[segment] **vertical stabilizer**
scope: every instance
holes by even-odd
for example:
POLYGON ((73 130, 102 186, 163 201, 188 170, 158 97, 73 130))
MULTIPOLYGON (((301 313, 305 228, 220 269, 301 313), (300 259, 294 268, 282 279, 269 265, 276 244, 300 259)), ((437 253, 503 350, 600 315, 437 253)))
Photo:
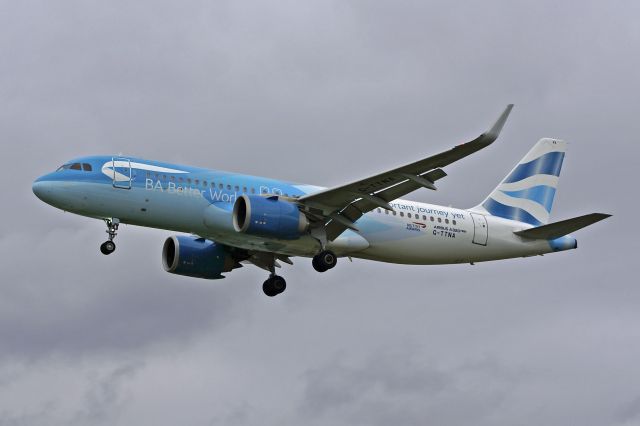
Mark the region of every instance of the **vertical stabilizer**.
POLYGON ((559 176, 566 149, 566 142, 557 139, 543 138, 537 142, 534 146, 507 176, 476 209, 485 211, 490 214, 496 216, 528 223, 536 226, 548 223, 550 214, 558 184, 559 176))

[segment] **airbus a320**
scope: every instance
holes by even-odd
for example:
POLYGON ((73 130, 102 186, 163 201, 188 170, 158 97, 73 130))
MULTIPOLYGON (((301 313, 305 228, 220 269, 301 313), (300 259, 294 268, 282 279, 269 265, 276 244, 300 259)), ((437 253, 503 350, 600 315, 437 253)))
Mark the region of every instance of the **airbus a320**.
POLYGON ((435 183, 447 175, 443 168, 492 144, 498 136, 513 106, 509 104, 492 127, 473 140, 432 156, 340 186, 327 188, 235 173, 121 156, 89 156, 68 161, 55 171, 40 177, 33 184, 33 193, 43 201, 62 210, 105 221, 108 238, 99 248, 107 256, 117 248, 114 242, 120 223, 163 229, 186 234, 167 237, 162 248, 162 265, 167 272, 196 278, 219 279, 226 273, 249 263, 269 271, 269 275, 261 288, 271 298, 286 289, 286 280, 275 272, 283 263, 292 264, 292 257, 310 258, 315 271, 325 272, 335 267, 339 258, 359 258, 389 263, 425 265, 467 263, 540 255, 577 248, 576 239, 568 234, 610 216, 599 212, 551 223, 549 219, 567 144, 560 139, 546 138, 540 139, 493 191, 476 207, 462 209, 401 200, 402 196, 422 188, 436 190, 435 183))

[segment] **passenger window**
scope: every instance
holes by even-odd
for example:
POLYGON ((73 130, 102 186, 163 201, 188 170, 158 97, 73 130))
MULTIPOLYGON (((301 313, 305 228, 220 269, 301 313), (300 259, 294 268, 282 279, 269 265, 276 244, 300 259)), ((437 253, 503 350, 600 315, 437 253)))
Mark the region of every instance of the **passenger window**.
POLYGON ((438 217, 438 222, 441 223, 442 222, 442 218, 438 217))
POLYGON ((219 183, 219 189, 222 190, 224 186, 223 185, 222 183, 219 183))
POLYGON ((167 179, 167 175, 162 175, 162 179, 165 180, 167 179))
POLYGON ((247 192, 247 188, 245 185, 243 188, 243 193, 246 193, 247 192))
POLYGON ((239 191, 239 187, 237 184, 234 188, 234 189, 237 193, 239 191))
POLYGON ((432 222, 434 222, 434 218, 432 215, 430 218, 431 223, 432 222))
POLYGON ((412 217, 411 213, 408 213, 407 216, 408 218, 412 218, 412 217))
POLYGON ((171 181, 174 182, 175 182, 175 176, 171 175, 170 178, 171 181))
POLYGON ((445 219, 445 223, 448 224, 449 224, 449 220, 447 219, 445 219))
POLYGON ((200 182, 199 179, 195 179, 194 183, 195 185, 199 185, 200 182))
POLYGON ((70 169, 75 170, 81 170, 81 166, 80 163, 73 163, 70 167, 70 169))
POLYGON ((386 210, 385 208, 385 214, 389 214, 389 210, 386 210))
POLYGON ((91 165, 87 163, 83 163, 83 170, 89 172, 93 171, 92 170, 92 166, 91 165))
POLYGON ((253 186, 251 189, 251 193, 254 194, 255 194, 255 189, 253 186))
POLYGON ((202 183, 203 187, 207 187, 207 182, 205 179, 202 183))
POLYGON ((404 212, 400 212, 400 216, 403 217, 404 217, 404 212))
POLYGON ((381 209, 379 207, 377 210, 377 213, 381 214, 379 213, 381 213, 381 209))
POLYGON ((396 216, 397 212, 395 211, 393 211, 393 216, 396 216))
POLYGON ((456 222, 456 220, 452 220, 452 224, 454 225, 458 224, 456 222))
POLYGON ((192 180, 191 182, 191 178, 187 178, 187 183, 190 184, 191 184, 192 180))
POLYGON ((183 178, 181 177, 178 178, 178 179, 181 184, 183 182, 183 178))
POLYGON ((422 219, 426 221, 427 219, 426 215, 424 215, 423 214, 422 219))
POLYGON ((227 184, 227 190, 231 190, 231 185, 229 184, 227 184))

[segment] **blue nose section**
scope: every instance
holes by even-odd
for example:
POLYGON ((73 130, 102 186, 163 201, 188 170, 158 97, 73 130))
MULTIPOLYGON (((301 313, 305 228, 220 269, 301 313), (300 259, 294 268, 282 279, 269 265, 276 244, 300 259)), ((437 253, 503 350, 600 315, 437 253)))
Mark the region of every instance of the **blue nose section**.
POLYGON ((46 198, 48 192, 47 183, 40 180, 40 178, 33 182, 32 186, 32 190, 35 195, 41 200, 46 202, 45 198, 46 198))
POLYGON ((31 189, 36 196, 46 203, 51 204, 51 200, 53 189, 50 182, 45 181, 38 179, 31 185, 31 189))
POLYGON ((38 198, 46 203, 51 205, 55 205, 57 197, 59 194, 59 190, 60 182, 55 181, 47 179, 48 175, 44 175, 35 180, 32 185, 32 191, 38 198))

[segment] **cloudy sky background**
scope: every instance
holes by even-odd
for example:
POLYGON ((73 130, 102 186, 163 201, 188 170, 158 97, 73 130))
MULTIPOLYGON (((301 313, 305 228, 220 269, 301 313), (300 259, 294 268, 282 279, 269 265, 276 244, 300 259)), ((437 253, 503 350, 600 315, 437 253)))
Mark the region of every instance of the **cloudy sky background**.
POLYGON ((640 425, 640 289, 635 270, 638 252, 636 171, 638 167, 640 12, 639 2, 471 2, 467 4, 418 1, 20 1, 0 0, 0 142, 2 146, 2 218, 0 231, 0 425, 106 424, 207 425, 386 425, 390 424, 491 425, 640 425), (118 153, 331 186, 444 150, 482 132, 510 101, 517 105, 497 144, 448 168, 437 192, 417 191, 411 199, 470 208, 482 199, 541 136, 559 137, 571 142, 552 216, 556 220, 595 211, 612 213, 615 217, 578 233, 579 250, 547 256, 483 264, 427 267, 341 261, 336 269, 319 275, 304 258, 283 269, 289 285, 285 294, 270 300, 260 291, 265 272, 250 266, 212 283, 165 274, 160 265, 161 243, 171 233, 124 226, 118 236, 116 253, 106 259, 97 249, 105 237, 103 223, 52 209, 33 196, 30 182, 74 156, 118 153))

